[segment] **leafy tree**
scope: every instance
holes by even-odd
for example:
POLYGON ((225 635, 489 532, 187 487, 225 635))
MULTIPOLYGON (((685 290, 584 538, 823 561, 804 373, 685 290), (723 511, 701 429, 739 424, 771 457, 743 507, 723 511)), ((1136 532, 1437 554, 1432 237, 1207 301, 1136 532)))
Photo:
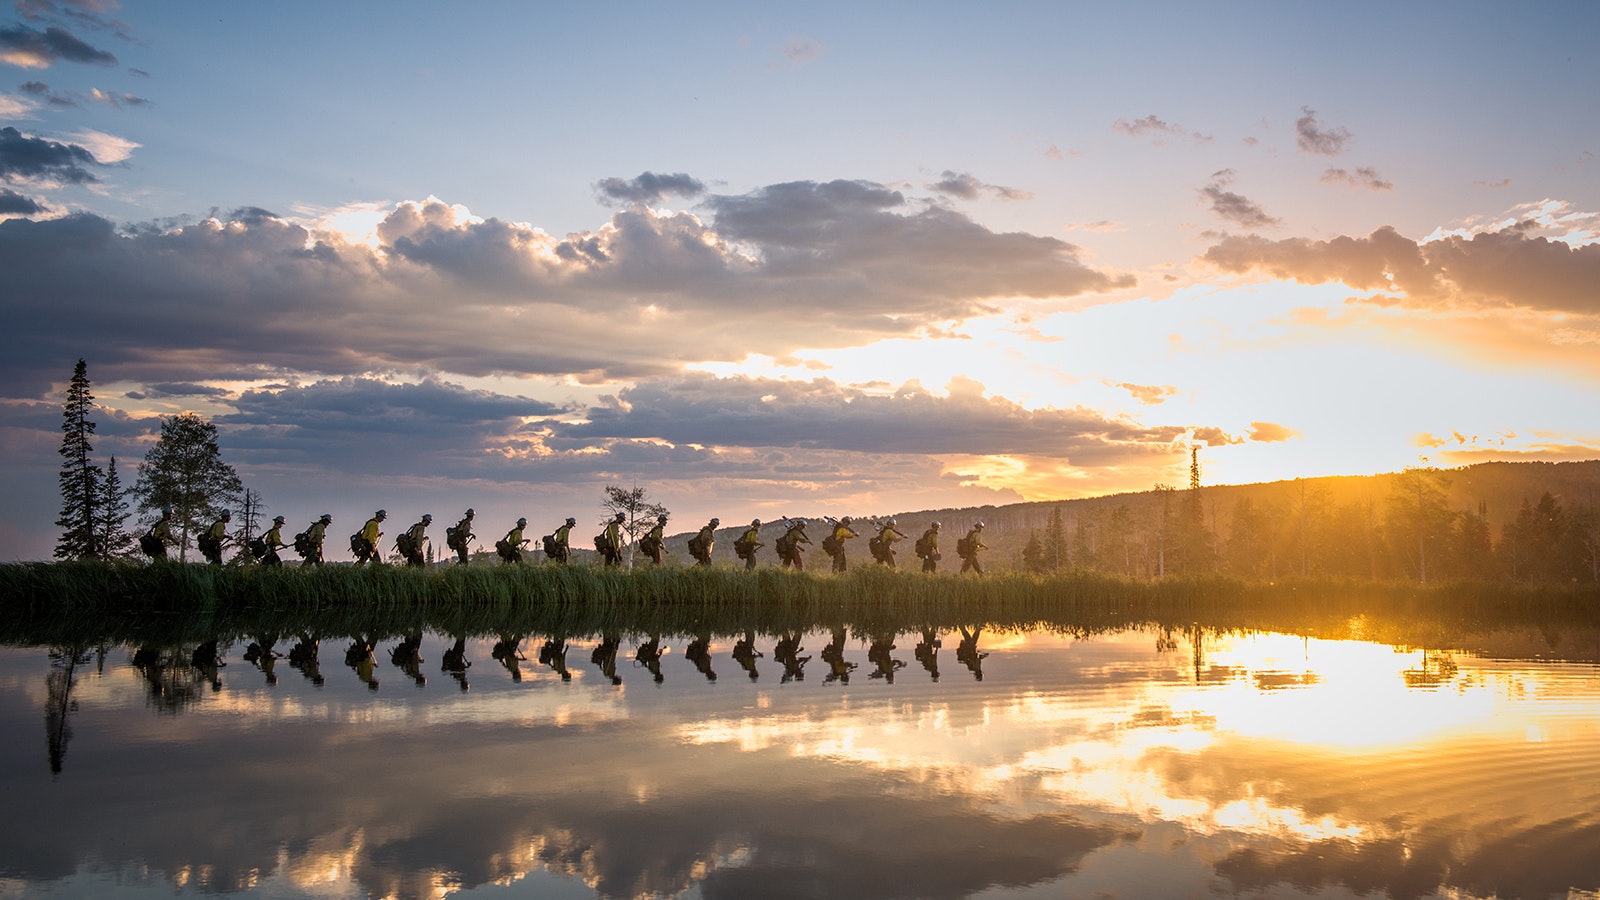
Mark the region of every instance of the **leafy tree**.
POLYGON ((619 512, 626 514, 621 528, 626 546, 626 562, 631 568, 633 548, 637 540, 653 528, 658 517, 669 513, 665 506, 648 501, 647 489, 637 486, 626 488, 616 485, 608 485, 604 488, 606 497, 602 505, 607 512, 607 523, 619 512))
POLYGON ((102 558, 113 559, 133 555, 134 537, 126 531, 125 524, 131 512, 127 500, 129 490, 123 487, 117 468, 117 459, 113 456, 109 461, 102 487, 100 503, 97 512, 97 542, 102 558))
POLYGON ((62 441, 59 453, 62 458, 59 480, 62 502, 61 513, 55 524, 64 529, 54 550, 54 557, 62 559, 95 558, 101 554, 97 542, 97 512, 102 495, 102 473, 91 457, 92 447, 90 440, 96 426, 91 417, 94 401, 86 371, 86 361, 80 357, 75 367, 63 406, 62 441))
POLYGON ((1439 469, 1431 467, 1407 467, 1397 476, 1390 500, 1389 529, 1397 556, 1402 560, 1404 567, 1424 584, 1428 582, 1430 559, 1437 568, 1440 549, 1450 534, 1457 514, 1448 508, 1445 491, 1450 481, 1439 469))
POLYGON ((169 505, 174 510, 174 523, 180 535, 180 560, 184 559, 191 532, 199 532, 242 492, 243 486, 234 469, 222 460, 215 425, 194 414, 187 413, 163 418, 159 440, 145 455, 134 491, 142 510, 158 512, 169 505))

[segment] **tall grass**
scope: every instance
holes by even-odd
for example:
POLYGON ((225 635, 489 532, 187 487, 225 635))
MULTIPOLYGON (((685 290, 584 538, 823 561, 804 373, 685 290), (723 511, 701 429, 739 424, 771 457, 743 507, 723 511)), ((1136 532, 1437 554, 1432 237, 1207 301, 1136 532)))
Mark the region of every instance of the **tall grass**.
POLYGON ((1084 634, 1141 624, 1231 630, 1269 629, 1338 637, 1358 620, 1427 623, 1434 629, 1527 626, 1600 628, 1600 592, 1593 588, 1508 588, 1503 585, 1418 586, 1410 583, 1323 581, 1259 584, 1222 577, 1150 581, 1091 574, 1040 576, 1014 572, 973 577, 864 567, 845 573, 799 573, 778 569, 658 567, 626 570, 581 566, 450 567, 437 569, 331 566, 312 569, 80 562, 0 564, 0 641, 11 643, 157 642, 275 634, 396 635, 423 630, 467 636, 531 634, 737 634, 749 628, 765 634, 837 627, 868 634, 978 624, 993 630, 1044 629, 1084 634))

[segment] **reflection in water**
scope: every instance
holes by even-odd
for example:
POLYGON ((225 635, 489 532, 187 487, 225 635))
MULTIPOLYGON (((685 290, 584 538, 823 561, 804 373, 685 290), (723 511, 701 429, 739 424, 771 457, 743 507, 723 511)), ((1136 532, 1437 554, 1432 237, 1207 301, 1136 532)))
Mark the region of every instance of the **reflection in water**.
POLYGON ((180 646, 151 641, 96 672, 83 645, 0 650, 0 734, 36 733, 43 705, 52 776, 37 758, 37 743, 1 742, 0 793, 30 816, 0 818, 0 895, 105 894, 124 889, 282 896, 669 896, 1170 896, 1201 895, 1432 897, 1586 896, 1600 887, 1600 667, 1495 659, 1464 652, 1195 626, 1096 634, 1019 632, 973 623, 948 629, 873 625, 812 631, 690 631, 684 655, 707 677, 662 682, 663 635, 618 630, 548 635, 539 663, 561 677, 518 677, 522 633, 365 632, 352 638, 345 660, 359 678, 321 682, 315 637, 302 631, 286 658, 307 680, 220 679, 231 645, 268 675, 282 631, 180 646), (376 642, 408 677, 431 647, 463 688, 472 655, 487 652, 511 673, 461 693, 447 681, 373 696, 376 642), (720 640, 750 678, 713 685, 712 648, 720 640), (970 678, 939 680, 938 652, 949 635, 970 678), (804 680, 805 643, 821 643, 829 688, 804 680), (913 640, 923 677, 904 678, 896 644, 913 640), (565 669, 569 640, 592 652, 581 679, 565 669), (80 718, 71 764, 63 772, 69 714, 80 718), (758 678, 767 647, 784 676, 758 678), (618 671, 617 656, 630 639, 635 667, 618 671), (664 686, 648 693, 615 689, 627 680, 664 686), (848 679, 864 663, 872 677, 848 679))

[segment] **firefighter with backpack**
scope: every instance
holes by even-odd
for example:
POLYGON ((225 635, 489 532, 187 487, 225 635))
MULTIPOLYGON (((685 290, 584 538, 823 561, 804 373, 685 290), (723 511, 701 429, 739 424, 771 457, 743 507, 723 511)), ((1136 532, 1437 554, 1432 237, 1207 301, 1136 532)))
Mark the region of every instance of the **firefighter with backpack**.
POLYGON ((896 567, 896 560, 893 544, 905 538, 896 528, 896 520, 891 517, 879 525, 879 532, 869 540, 869 550, 876 562, 887 566, 892 569, 896 567))
POLYGON ((791 520, 784 516, 787 529, 777 541, 775 547, 784 568, 792 567, 797 571, 803 571, 803 554, 802 545, 812 543, 805 531, 807 523, 804 519, 791 520))
POLYGON ((397 540, 397 548, 405 560, 407 565, 411 567, 425 567, 426 563, 423 546, 426 541, 426 529, 431 523, 433 517, 429 514, 424 514, 420 520, 399 536, 397 540))
POLYGON ((388 517, 385 509, 379 509, 364 525, 360 531, 351 537, 351 550, 355 557, 355 563, 358 567, 369 561, 376 563, 380 561, 378 546, 383 535, 380 530, 381 524, 388 517))
POLYGON ((712 554, 714 547, 714 533, 721 521, 714 517, 688 541, 688 549, 691 555, 695 560, 697 565, 704 566, 712 566, 712 554))
POLYGON ((604 531, 595 538, 596 549, 600 553, 604 565, 610 567, 619 565, 623 562, 622 547, 621 526, 626 519, 626 512, 618 511, 606 525, 604 531))
POLYGON ((262 536, 252 543, 251 552, 262 565, 272 567, 282 566, 282 561, 277 551, 288 547, 282 541, 281 530, 286 520, 284 516, 275 516, 270 527, 262 536))
POLYGON ((980 541, 980 535, 985 526, 982 521, 978 521, 964 538, 960 539, 957 543, 957 551, 962 560, 961 573, 973 571, 981 575, 983 571, 977 553, 988 548, 980 541))
POLYGON ((174 516, 173 507, 167 506, 162 509, 161 517, 154 522, 146 533, 140 536, 139 543, 142 552, 153 560, 166 560, 166 547, 173 543, 172 525, 174 516))
POLYGON ((471 539, 475 536, 472 531, 472 523, 475 517, 475 510, 469 507, 465 512, 464 516, 455 526, 447 527, 446 534, 447 547, 458 554, 458 563, 464 566, 469 564, 469 546, 471 539))
POLYGON ((936 519, 917 541, 914 548, 917 556, 922 560, 922 571, 926 573, 932 573, 937 571, 937 563, 942 557, 938 547, 938 541, 941 525, 936 519))
POLYGON ((640 542, 639 547, 640 551, 657 565, 662 563, 664 544, 664 529, 669 517, 664 513, 658 515, 656 523, 640 542))
POLYGON ((208 564, 220 566, 223 562, 222 558, 223 548, 228 537, 226 528, 231 521, 231 510, 224 509, 217 520, 203 533, 197 538, 197 543, 208 564))
POLYGON ((550 535, 545 536, 542 540, 543 549, 547 559, 564 564, 570 560, 571 551, 570 544, 570 531, 577 523, 575 518, 569 516, 563 524, 550 535))
POLYGON ((846 516, 836 521, 830 520, 833 524, 832 532, 823 540, 823 548, 832 560, 832 572, 846 572, 846 558, 844 548, 844 542, 859 535, 851 527, 854 520, 851 516, 846 516))
POLYGON ((501 540, 496 543, 496 551, 504 564, 516 564, 521 562, 523 545, 528 542, 523 536, 527 521, 525 517, 519 517, 514 527, 501 540))
POLYGON ((734 543, 733 548, 737 557, 745 562, 746 570, 753 570, 757 567, 756 550, 766 545, 759 541, 759 531, 761 524, 760 519, 754 519, 749 527, 734 543))
POLYGON ((332 523, 333 517, 325 512, 321 517, 310 525, 306 531, 295 536, 294 549, 302 558, 302 566, 311 566, 323 564, 323 547, 327 525, 332 523))

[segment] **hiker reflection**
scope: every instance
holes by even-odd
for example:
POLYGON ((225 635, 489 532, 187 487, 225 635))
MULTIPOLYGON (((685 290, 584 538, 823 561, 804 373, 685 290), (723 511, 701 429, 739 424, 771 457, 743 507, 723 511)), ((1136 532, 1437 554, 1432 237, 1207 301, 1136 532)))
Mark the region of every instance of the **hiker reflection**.
POLYGON ((520 683, 522 679, 522 674, 519 663, 527 658, 519 651, 524 635, 502 633, 499 640, 493 647, 491 653, 492 657, 499 662, 507 669, 514 683, 520 683))
POLYGON ((942 646, 942 642, 935 628, 923 628, 921 640, 914 649, 914 656, 929 674, 933 682, 938 682, 940 675, 938 668, 938 651, 942 646))
POLYGON ((714 681, 718 678, 711 666, 711 657, 709 651, 710 635, 709 631, 700 631, 685 649, 685 655, 695 666, 698 671, 706 677, 708 681, 714 681))
POLYGON ((283 656, 273 649, 278 639, 276 634, 267 633, 258 636, 256 640, 248 644, 243 655, 245 661, 254 665, 262 672, 268 685, 276 685, 278 681, 275 671, 275 662, 283 656))
POLYGON ((784 667, 781 683, 803 680, 804 676, 803 666, 812 658, 808 656, 802 657, 798 655, 804 648, 800 645, 801 635, 797 631, 781 634, 774 650, 774 659, 784 667))
POLYGON ((665 679, 661 669, 661 657, 667 651, 660 646, 660 639, 658 635, 652 634, 649 640, 640 645, 635 651, 634 662, 636 666, 642 665, 650 672, 655 683, 660 685, 665 679))
POLYGON ((421 633, 414 633, 405 636, 403 640, 390 651, 391 664, 402 671, 405 675, 411 678, 418 687, 426 686, 427 682, 426 676, 421 671, 422 658, 420 652, 422 637, 421 633))
POLYGON ((197 645, 191 654, 191 664, 200 677, 209 683, 214 693, 222 689, 219 670, 227 664, 222 660, 218 647, 218 641, 214 639, 197 645))
POLYGON ((557 672, 563 681, 571 681, 572 676, 567 666, 566 657, 568 650, 565 634, 556 634, 542 644, 539 654, 539 662, 557 672))
POLYGON ((868 658, 875 668, 869 675, 869 679, 883 679, 888 683, 893 684, 895 671, 905 666, 906 662, 892 658, 892 652, 896 647, 893 634, 874 635, 868 649, 868 658))
POLYGON ((315 685, 320 688, 326 681, 320 672, 319 649, 318 639, 302 632, 297 642, 290 650, 288 657, 290 665, 315 685))
POLYGON ((622 685, 622 680, 616 670, 616 659, 620 643, 620 635, 610 631, 602 633, 602 639, 591 654, 591 662, 599 667, 603 675, 612 685, 617 686, 622 685))
POLYGON ((844 627, 833 628, 830 642, 821 652, 822 659, 830 666, 829 674, 825 676, 824 683, 838 682, 842 684, 848 684, 850 671, 857 667, 856 663, 846 661, 843 656, 846 633, 844 627))
POLYGON ((473 664, 465 658, 466 645, 465 636, 457 636, 452 645, 444 651, 442 658, 441 671, 448 673, 458 682, 460 690, 464 692, 470 690, 470 685, 467 675, 467 670, 473 664))
POLYGON ((345 662, 367 686, 370 691, 379 690, 379 682, 375 676, 375 641, 357 634, 345 654, 345 662))
POLYGON ((147 701, 160 712, 177 712, 198 698, 194 670, 180 653, 148 646, 141 646, 135 650, 131 663, 144 679, 148 694, 147 701))
POLYGON ((733 657, 747 673, 751 681, 758 681, 759 674, 755 667, 755 660, 764 656, 754 648, 754 630, 746 630, 743 638, 736 642, 732 652, 733 657))
POLYGON ((977 648, 979 637, 981 633, 981 626, 976 626, 969 632, 966 626, 960 626, 962 638, 957 650, 957 659, 965 665, 972 673, 975 679, 980 681, 984 678, 981 668, 982 660, 988 656, 988 652, 980 652, 977 648))

